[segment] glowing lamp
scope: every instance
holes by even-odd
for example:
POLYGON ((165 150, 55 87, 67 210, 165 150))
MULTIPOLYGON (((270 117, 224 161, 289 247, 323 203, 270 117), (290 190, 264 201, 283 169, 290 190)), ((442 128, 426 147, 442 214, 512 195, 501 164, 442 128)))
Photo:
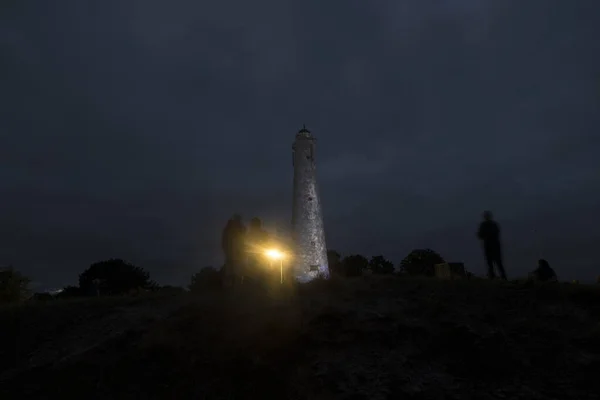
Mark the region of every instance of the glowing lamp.
POLYGON ((284 258, 284 254, 280 251, 275 249, 270 249, 265 252, 265 255, 269 258, 275 260, 280 260, 284 258))

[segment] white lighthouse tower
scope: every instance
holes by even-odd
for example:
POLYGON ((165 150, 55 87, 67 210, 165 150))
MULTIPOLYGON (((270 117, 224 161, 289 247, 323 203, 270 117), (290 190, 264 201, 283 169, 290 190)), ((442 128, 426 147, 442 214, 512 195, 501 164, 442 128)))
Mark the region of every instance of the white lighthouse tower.
POLYGON ((316 138, 304 127, 297 134, 292 148, 293 152, 294 181, 293 194, 292 230, 295 247, 294 274, 296 279, 301 282, 308 282, 319 275, 328 278, 329 272, 323 220, 320 200, 316 176, 315 153, 315 146, 316 138))

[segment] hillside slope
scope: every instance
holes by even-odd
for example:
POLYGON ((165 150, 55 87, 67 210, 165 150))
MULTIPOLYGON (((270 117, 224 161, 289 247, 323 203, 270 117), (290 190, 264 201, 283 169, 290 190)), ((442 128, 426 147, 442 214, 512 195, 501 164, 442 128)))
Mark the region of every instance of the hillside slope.
MULTIPOLYGON (((107 313, 119 327, 73 350, 76 339, 71 332, 97 332, 108 316, 90 317, 65 331, 55 330, 44 337, 53 346, 72 344, 68 358, 44 349, 33 341, 20 345, 22 362, 18 365, 5 365, 0 378, 0 398, 174 399, 290 398, 295 399, 396 399, 597 399, 600 388, 596 371, 600 371, 600 291, 595 287, 562 284, 535 286, 480 281, 448 282, 420 279, 370 277, 309 284, 286 296, 272 291, 269 296, 249 290, 232 293, 212 293, 159 298, 120 307, 126 314, 107 313), (36 348, 37 362, 27 365, 26 347, 36 348)), ((76 305, 66 302, 35 310, 28 318, 31 325, 61 308, 66 316, 76 305)), ((3 327, 8 314, 5 309, 0 314, 3 327)), ((2 346, 9 346, 5 332, 2 346)), ((94 300, 98 309, 104 299, 94 300)))

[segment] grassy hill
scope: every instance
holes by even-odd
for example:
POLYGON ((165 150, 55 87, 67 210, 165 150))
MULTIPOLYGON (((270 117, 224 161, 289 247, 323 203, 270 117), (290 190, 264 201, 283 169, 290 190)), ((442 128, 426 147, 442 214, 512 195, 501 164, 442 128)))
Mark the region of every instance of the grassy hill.
POLYGON ((282 292, 273 290, 266 294, 252 290, 124 298, 92 299, 0 308, 0 398, 165 399, 461 399, 598 399, 600 362, 600 287, 565 284, 534 285, 480 281, 457 281, 373 276, 362 278, 316 282, 282 292))

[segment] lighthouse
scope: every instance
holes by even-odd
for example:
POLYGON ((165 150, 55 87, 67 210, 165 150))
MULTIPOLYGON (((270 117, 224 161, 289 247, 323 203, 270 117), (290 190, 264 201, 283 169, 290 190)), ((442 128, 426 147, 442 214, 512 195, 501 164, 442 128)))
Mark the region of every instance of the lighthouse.
POLYGON ((329 272, 322 211, 317 182, 315 156, 315 149, 316 139, 305 126, 296 134, 292 148, 294 153, 292 158, 294 171, 293 185, 292 232, 295 247, 294 270, 295 278, 300 282, 307 282, 318 276, 329 278, 329 272))

